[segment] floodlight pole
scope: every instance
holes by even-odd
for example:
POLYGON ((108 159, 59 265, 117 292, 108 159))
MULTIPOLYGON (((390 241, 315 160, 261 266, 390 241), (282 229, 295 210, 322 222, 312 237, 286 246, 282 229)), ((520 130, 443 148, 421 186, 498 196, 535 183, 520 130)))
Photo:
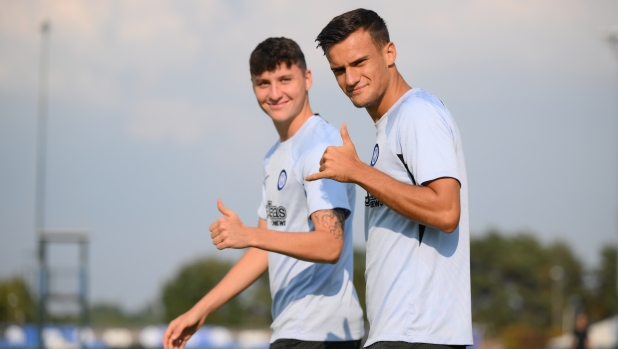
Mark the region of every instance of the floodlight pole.
POLYGON ((35 210, 35 232, 38 244, 39 290, 37 318, 38 344, 38 349, 44 349, 43 333, 43 329, 45 321, 45 295, 47 294, 48 282, 48 272, 45 260, 45 248, 40 238, 45 228, 45 191, 46 166, 47 118, 48 82, 50 43, 50 25, 49 21, 44 21, 41 25, 41 50, 40 59, 39 82, 38 114, 37 125, 36 169, 35 210))
MULTIPOLYGON (((605 34, 605 38, 608 43, 615 53, 615 57, 618 62, 618 25, 614 25, 611 29, 610 27, 605 34)), ((618 299, 618 247, 617 249, 617 257, 616 264, 617 268, 616 277, 616 299, 618 299)), ((616 338, 615 346, 618 348, 618 327, 615 332, 616 338)), ((616 223, 618 227, 618 215, 617 213, 616 223)), ((618 310, 618 300, 617 302, 617 312, 618 310)), ((616 317, 618 318, 618 311, 616 317)), ((617 323, 618 325, 618 320, 617 323)))

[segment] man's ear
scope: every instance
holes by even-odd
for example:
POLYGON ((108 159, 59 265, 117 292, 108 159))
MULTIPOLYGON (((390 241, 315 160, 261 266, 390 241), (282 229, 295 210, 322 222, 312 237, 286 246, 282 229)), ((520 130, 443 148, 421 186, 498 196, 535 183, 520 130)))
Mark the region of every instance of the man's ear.
POLYGON ((305 73, 305 77, 306 89, 307 91, 311 88, 312 84, 312 74, 310 70, 308 69, 306 69, 305 73))
POLYGON ((386 59, 387 64, 389 67, 395 64, 395 62, 397 54, 395 44, 392 42, 388 42, 385 46, 383 51, 386 59))

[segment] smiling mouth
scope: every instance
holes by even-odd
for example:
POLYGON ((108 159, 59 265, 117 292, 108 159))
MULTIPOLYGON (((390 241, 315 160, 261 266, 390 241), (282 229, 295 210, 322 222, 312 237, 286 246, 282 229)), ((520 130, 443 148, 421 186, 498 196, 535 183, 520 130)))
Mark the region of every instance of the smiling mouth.
POLYGON ((278 108, 283 106, 289 102, 290 101, 282 101, 284 102, 272 103, 268 103, 268 105, 272 108, 278 108))
POLYGON ((352 95, 361 93, 367 86, 368 85, 362 85, 364 86, 353 88, 348 90, 348 93, 352 95))

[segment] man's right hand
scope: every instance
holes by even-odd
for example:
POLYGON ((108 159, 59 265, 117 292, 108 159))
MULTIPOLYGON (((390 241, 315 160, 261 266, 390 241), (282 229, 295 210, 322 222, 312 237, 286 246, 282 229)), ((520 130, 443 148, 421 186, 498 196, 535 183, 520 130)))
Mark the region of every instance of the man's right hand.
POLYGON ((354 182, 353 177, 364 165, 358 157, 355 147, 348 133, 346 123, 343 123, 340 131, 343 143, 343 145, 338 147, 332 146, 327 147, 321 159, 320 164, 319 172, 306 176, 305 180, 309 181, 313 181, 325 178, 347 183, 354 182))
POLYGON ((204 323, 206 316, 198 313, 200 312, 193 308, 187 312, 181 315, 172 321, 167 328, 163 336, 162 342, 165 349, 184 349, 187 342, 191 337, 200 327, 204 323))

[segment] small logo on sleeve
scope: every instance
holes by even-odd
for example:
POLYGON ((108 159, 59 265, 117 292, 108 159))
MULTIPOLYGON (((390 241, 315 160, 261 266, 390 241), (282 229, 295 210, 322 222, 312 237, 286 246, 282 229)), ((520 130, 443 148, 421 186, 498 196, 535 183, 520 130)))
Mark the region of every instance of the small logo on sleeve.
POLYGON ((286 219, 287 215, 285 207, 281 206, 272 205, 272 201, 267 201, 266 210, 268 217, 271 221, 273 226, 286 226, 286 219))
POLYGON ((279 176, 278 181, 278 190, 282 190, 285 185, 287 181, 287 174, 285 170, 282 170, 279 176))
POLYGON ((372 167, 375 165, 378 159, 379 155, 379 147, 377 143, 374 148, 372 158, 370 163, 372 167))

